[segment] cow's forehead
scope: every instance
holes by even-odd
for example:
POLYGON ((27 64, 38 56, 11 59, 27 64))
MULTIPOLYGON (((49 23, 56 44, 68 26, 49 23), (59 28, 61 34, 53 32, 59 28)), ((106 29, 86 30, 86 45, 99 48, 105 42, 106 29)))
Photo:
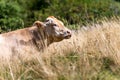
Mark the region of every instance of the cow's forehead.
POLYGON ((46 19, 48 20, 49 19, 50 20, 54 23, 58 25, 64 26, 63 22, 59 20, 53 16, 51 16, 46 19))

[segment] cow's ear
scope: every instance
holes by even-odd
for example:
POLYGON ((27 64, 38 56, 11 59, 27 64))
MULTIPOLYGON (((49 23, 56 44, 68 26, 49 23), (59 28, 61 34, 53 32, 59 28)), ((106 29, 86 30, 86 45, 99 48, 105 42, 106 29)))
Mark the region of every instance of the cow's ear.
POLYGON ((40 28, 44 28, 44 26, 45 26, 43 22, 37 21, 36 20, 33 24, 33 26, 36 26, 40 28))

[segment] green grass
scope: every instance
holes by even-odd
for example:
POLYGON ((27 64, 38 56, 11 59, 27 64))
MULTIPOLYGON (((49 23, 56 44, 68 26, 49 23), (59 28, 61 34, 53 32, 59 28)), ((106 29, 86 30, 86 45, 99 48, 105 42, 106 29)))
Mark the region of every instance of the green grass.
POLYGON ((33 24, 33 22, 37 20, 44 21, 49 16, 54 16, 61 20, 65 23, 67 23, 73 26, 71 26, 69 27, 73 29, 80 28, 81 25, 86 25, 86 23, 96 22, 96 21, 100 20, 104 17, 110 18, 114 16, 119 16, 120 14, 120 2, 115 0, 63 0, 65 1, 57 0, 29 0, 31 1, 25 0, 5 0, 0 0, 0 32, 2 33, 18 29, 25 27, 28 27, 33 24), (76 24, 79 24, 79 26, 74 26, 76 24))

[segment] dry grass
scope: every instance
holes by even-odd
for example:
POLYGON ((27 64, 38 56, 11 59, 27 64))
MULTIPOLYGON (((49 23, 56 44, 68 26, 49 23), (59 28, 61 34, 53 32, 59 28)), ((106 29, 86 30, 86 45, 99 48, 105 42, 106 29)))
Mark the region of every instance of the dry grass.
POLYGON ((62 41, 62 42, 52 44, 43 52, 36 54, 26 55, 27 57, 26 56, 27 60, 23 59, 24 55, 23 56, 18 58, 19 57, 10 60, 2 61, 1 59, 0 70, 0 79, 3 80, 119 80, 120 78, 120 52, 120 22, 119 17, 118 19, 114 19, 110 21, 106 20, 105 20, 100 24, 95 24, 86 26, 88 27, 83 27, 79 30, 77 31, 73 31, 73 35, 71 39, 62 41))

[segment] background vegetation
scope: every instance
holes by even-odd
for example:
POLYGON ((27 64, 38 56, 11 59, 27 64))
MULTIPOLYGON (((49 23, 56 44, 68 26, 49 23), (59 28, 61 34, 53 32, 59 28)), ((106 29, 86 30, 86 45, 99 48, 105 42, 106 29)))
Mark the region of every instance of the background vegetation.
POLYGON ((46 17, 47 17, 51 15, 55 16, 55 17, 59 18, 65 22, 63 23, 70 24, 77 24, 84 25, 89 22, 94 22, 99 20, 104 17, 110 18, 112 15, 116 16, 120 15, 120 1, 118 0, 28 0, 0 0, 0 32, 4 32, 13 30, 25 27, 32 25, 32 23, 36 20, 40 20, 44 21, 46 17))

